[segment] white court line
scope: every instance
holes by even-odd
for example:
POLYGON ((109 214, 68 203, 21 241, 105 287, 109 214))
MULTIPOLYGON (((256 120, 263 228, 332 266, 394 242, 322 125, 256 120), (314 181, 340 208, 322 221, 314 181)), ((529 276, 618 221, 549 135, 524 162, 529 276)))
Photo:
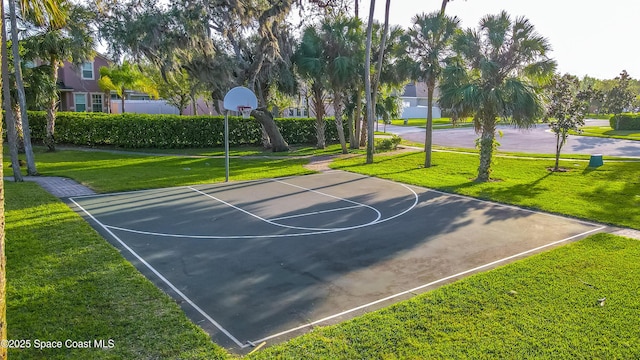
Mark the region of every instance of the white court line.
MULTIPOLYGON (((592 226, 597 226, 598 224, 584 220, 547 212, 540 210, 535 210, 504 203, 503 203, 476 198, 466 195, 445 192, 443 191, 437 190, 423 186, 415 185, 408 185, 394 181, 389 179, 354 173, 349 173, 358 175, 364 178, 370 178, 402 186, 408 189, 418 196, 410 187, 411 186, 425 190, 428 192, 432 192, 447 196, 455 197, 487 204, 528 212, 571 221, 582 224, 592 226)), ((392 217, 379 222, 387 221, 400 215, 392 217)), ((335 173, 336 171, 345 172, 341 170, 333 170, 335 173)), ((405 211, 399 215, 406 213, 405 211)), ((314 174, 307 176, 313 176, 314 174)))
MULTIPOLYGON (((526 251, 483 265, 405 291, 323 318, 301 326, 268 336, 250 343, 258 343, 324 322, 374 305, 389 300, 396 298, 451 279, 498 264, 502 262, 564 242, 606 228, 604 226, 526 251)), ((72 197, 70 200, 111 235, 125 248, 146 266, 190 305, 241 348, 250 347, 249 341, 244 345, 233 336, 188 298, 156 270, 115 235, 109 228, 138 233, 153 235, 195 238, 231 238, 227 236, 214 237, 210 236, 193 236, 144 232, 104 225, 74 200, 74 198, 84 198, 93 196, 72 197)), ((434 192, 487 203, 551 216, 562 217, 556 215, 530 210, 493 202, 481 200, 465 196, 424 188, 434 192)), ((386 181, 403 186, 412 192, 415 198, 414 204, 404 211, 389 218, 383 219, 376 223, 381 223, 398 217, 413 209, 418 204, 418 194, 412 189, 406 185, 379 178, 374 179, 386 181)), ((329 233, 337 231, 335 230, 298 234, 286 234, 271 236, 239 236, 234 238, 281 237, 329 233)), ((570 219, 579 222, 595 226, 596 224, 570 219)), ((355 229, 365 226, 361 225, 345 229, 355 229)), ((366 179, 374 177, 359 175, 366 179)), ((297 187, 296 185, 285 183, 285 184, 297 187)))
POLYGON ((552 217, 565 220, 569 220, 578 223, 586 225, 593 226, 600 225, 595 223, 579 219, 541 211, 520 207, 513 205, 497 202, 479 199, 464 195, 445 192, 428 188, 424 188, 429 191, 448 196, 456 197, 488 204, 526 212, 552 217))
POLYGON ((271 221, 287 219, 295 218, 300 217, 316 215, 326 213, 334 212, 352 209, 361 207, 363 207, 359 205, 355 205, 353 206, 345 207, 326 210, 316 211, 312 212, 293 215, 274 218, 270 218, 269 220, 271 221))
POLYGON ((382 298, 333 315, 328 316, 300 326, 274 334, 258 340, 252 341, 250 343, 259 343, 306 328, 311 327, 335 318, 393 299, 401 296, 406 295, 425 288, 440 283, 501 263, 539 250, 565 242, 578 237, 584 236, 593 232, 599 231, 607 227, 602 225, 601 227, 594 229, 560 240, 544 245, 513 255, 452 275, 421 285, 405 291, 382 298))
POLYGON ((72 198, 68 198, 88 216, 105 230, 127 250, 150 270, 162 281, 166 284, 178 295, 209 321, 213 325, 217 328, 237 345, 242 348, 249 346, 250 345, 244 345, 236 338, 211 317, 176 287, 167 279, 132 249, 110 230, 79 204, 72 198))
MULTIPOLYGON (((371 179, 380 180, 404 187, 412 193, 414 197, 414 203, 410 207, 399 213, 395 215, 388 218, 382 219, 376 222, 376 224, 385 222, 396 218, 403 215, 413 209, 418 204, 419 198, 418 194, 412 189, 408 186, 402 183, 391 181, 391 180, 364 175, 352 173, 347 173, 352 175, 356 175, 362 178, 366 178, 371 179)), ((332 197, 333 196, 300 186, 289 183, 276 179, 272 179, 272 181, 282 183, 288 185, 305 190, 315 192, 332 197)), ((339 171, 345 173, 340 170, 335 170, 335 172, 339 171)), ((321 174, 315 174, 318 175, 323 175, 321 174)), ((312 174, 308 176, 313 176, 312 174)), ((348 201, 350 200, 342 199, 348 201)))
MULTIPOLYGON (((188 188, 192 190, 203 195, 226 205, 232 208, 242 212, 258 219, 271 225, 279 227, 292 229, 299 230, 322 231, 330 230, 337 231, 347 229, 353 227, 339 228, 322 228, 300 227, 287 225, 278 223, 261 217, 248 211, 234 205, 209 194, 194 188, 190 187, 188 188)), ((381 213, 375 208, 371 206, 346 199, 344 199, 321 193, 322 192, 315 192, 333 198, 348 202, 364 207, 368 208, 374 211, 377 215, 376 219, 365 224, 361 224, 361 226, 373 225, 382 217, 381 213)), ((310 190, 314 192, 316 191, 310 190)))
MULTIPOLYGON (((357 175, 362 178, 367 178, 389 182, 403 187, 410 191, 414 199, 413 203, 406 209, 392 216, 370 223, 343 228, 325 229, 318 231, 300 233, 280 234, 254 235, 195 235, 164 233, 138 230, 108 225, 103 226, 116 230, 145 235, 180 238, 203 239, 222 239, 226 240, 235 239, 279 238, 295 237, 300 236, 317 235, 345 231, 357 229, 378 224, 394 219, 407 213, 417 206, 419 199, 418 193, 405 184, 393 182, 385 179, 357 175)), ((303 189, 305 188, 296 185, 285 183, 285 184, 303 189)), ((279 181, 273 178, 272 181, 279 181)), ((253 214, 249 213, 252 216, 258 216, 253 214)), ((281 223, 278 226, 284 227, 281 223)), ((244 212, 244 210, 238 208, 239 210, 244 212)), ((206 194, 207 196, 211 197, 210 195, 206 194)), ((233 207, 231 204, 228 205, 233 207)))

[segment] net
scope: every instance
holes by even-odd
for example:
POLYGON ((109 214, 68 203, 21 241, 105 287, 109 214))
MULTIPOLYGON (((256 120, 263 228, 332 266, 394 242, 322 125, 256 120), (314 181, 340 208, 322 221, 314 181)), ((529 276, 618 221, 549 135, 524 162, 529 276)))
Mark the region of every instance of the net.
POLYGON ((250 107, 242 106, 238 106, 238 112, 242 114, 243 119, 247 119, 251 116, 250 115, 252 108, 250 107))

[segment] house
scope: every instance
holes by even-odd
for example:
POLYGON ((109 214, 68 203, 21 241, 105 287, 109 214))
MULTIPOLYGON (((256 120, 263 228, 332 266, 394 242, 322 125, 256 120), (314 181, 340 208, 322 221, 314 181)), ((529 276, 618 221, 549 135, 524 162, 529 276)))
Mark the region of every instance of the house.
POLYGON ((93 61, 83 63, 78 66, 67 62, 59 69, 58 76, 58 89, 60 93, 59 111, 94 112, 106 112, 108 109, 104 92, 98 87, 99 69, 103 66, 109 66, 110 62, 106 57, 97 53, 93 61))
MULTIPOLYGON (((78 66, 66 61, 58 71, 58 89, 60 93, 59 111, 84 112, 102 112, 121 113, 121 101, 114 91, 107 97, 104 91, 98 86, 99 70, 103 66, 107 67, 111 65, 111 61, 103 55, 98 53, 92 61, 84 63, 78 66)), ((162 100, 152 100, 148 94, 126 90, 125 111, 135 113, 160 114, 178 114, 180 110, 162 100)), ((198 99, 195 109, 198 115, 215 113, 214 107, 203 99, 198 99)), ((185 115, 193 114, 194 105, 189 105, 183 110, 185 115)))
MULTIPOLYGON (((422 82, 413 82, 406 85, 403 93, 400 97, 403 103, 403 108, 401 118, 405 119, 416 118, 426 118, 428 106, 427 89, 426 83, 422 82)), ((433 118, 441 118, 441 109, 437 106, 433 106, 432 112, 433 118)), ((439 91, 436 86, 433 97, 435 105, 436 103, 439 96, 439 91)))

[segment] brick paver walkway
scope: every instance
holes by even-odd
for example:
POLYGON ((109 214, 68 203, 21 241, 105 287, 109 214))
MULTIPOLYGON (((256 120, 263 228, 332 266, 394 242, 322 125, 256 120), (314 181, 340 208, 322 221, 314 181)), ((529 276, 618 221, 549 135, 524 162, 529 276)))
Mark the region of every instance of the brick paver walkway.
MULTIPOLYGON (((25 176, 22 178, 26 181, 30 181, 38 183, 41 187, 58 198, 63 198, 86 195, 91 195, 96 194, 93 190, 70 179, 61 177, 30 176, 25 176)), ((5 177, 5 180, 10 181, 14 181, 13 177, 5 177)))

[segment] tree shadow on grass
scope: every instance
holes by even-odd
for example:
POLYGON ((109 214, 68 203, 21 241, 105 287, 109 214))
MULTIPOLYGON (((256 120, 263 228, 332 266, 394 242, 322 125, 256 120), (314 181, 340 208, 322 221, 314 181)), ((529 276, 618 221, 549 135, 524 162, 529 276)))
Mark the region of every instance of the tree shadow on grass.
POLYGON ((532 182, 528 183, 521 183, 506 187, 502 186, 498 186, 492 187, 490 182, 481 182, 471 181, 456 186, 448 187, 447 190, 457 193, 468 193, 472 192, 464 190, 479 187, 482 189, 474 197, 486 200, 496 201, 511 204, 516 204, 524 199, 535 197, 545 191, 547 189, 539 185, 545 180, 554 174, 550 172, 532 182))

